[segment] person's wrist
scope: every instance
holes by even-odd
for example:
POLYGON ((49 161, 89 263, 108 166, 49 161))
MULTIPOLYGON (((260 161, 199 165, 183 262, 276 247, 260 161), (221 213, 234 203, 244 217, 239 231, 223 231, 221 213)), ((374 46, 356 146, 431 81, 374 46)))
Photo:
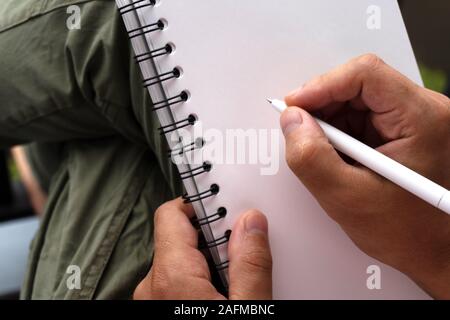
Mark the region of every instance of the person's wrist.
POLYGON ((441 272, 434 274, 430 274, 424 281, 424 288, 433 298, 438 299, 450 300, 450 261, 448 267, 441 272))
POLYGON ((435 262, 431 265, 426 263, 425 262, 416 268, 416 270, 409 273, 407 273, 411 279, 417 283, 423 289, 435 299, 442 299, 446 300, 450 299, 450 247, 443 250, 444 254, 436 259, 431 259, 435 262))

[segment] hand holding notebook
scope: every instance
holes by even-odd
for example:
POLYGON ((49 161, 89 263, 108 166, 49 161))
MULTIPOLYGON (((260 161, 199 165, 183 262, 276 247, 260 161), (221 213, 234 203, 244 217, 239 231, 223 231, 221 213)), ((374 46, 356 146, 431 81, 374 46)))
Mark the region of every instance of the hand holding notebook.
MULTIPOLYGON (((155 251, 151 270, 135 290, 133 298, 139 300, 222 300, 227 299, 216 290, 211 281, 211 277, 206 259, 198 249, 198 235, 190 220, 194 215, 193 208, 183 203, 182 199, 176 199, 161 206, 155 213, 155 251)), ((230 287, 228 295, 229 300, 268 300, 272 298, 272 262, 268 239, 268 230, 267 219, 259 212, 253 210, 242 214, 233 229, 233 234, 230 241, 229 250, 232 261, 230 268, 230 287)))

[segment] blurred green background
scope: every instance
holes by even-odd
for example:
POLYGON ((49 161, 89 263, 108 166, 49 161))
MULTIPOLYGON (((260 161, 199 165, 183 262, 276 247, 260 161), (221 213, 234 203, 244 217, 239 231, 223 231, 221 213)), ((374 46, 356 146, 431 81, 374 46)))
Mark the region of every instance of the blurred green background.
POLYGON ((443 93, 445 92, 443 91, 447 88, 448 80, 446 74, 443 70, 438 70, 429 68, 422 64, 419 65, 422 77, 426 88, 443 93))

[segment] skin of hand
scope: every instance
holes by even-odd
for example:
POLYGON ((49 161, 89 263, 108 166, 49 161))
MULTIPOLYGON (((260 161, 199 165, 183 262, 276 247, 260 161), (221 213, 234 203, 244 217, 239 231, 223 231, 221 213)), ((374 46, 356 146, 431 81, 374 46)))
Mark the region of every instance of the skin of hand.
POLYGON ((20 175, 23 184, 26 190, 32 206, 36 214, 40 216, 43 214, 47 200, 47 194, 43 191, 36 178, 31 168, 26 155, 24 148, 20 146, 11 149, 11 152, 20 175))
POLYGON ((281 124, 286 140, 286 157, 290 168, 315 197, 329 216, 337 222, 359 248, 369 255, 403 272, 435 298, 450 299, 450 216, 437 209, 366 168, 340 155, 332 146, 311 114, 315 115, 446 188, 450 188, 450 99, 440 94, 420 87, 390 67, 375 55, 369 54, 354 59, 330 72, 318 77, 287 96, 285 100, 290 107, 282 114, 281 124))
MULTIPOLYGON (((195 216, 192 206, 185 204, 181 198, 162 204, 155 214, 155 248, 153 265, 147 276, 143 279, 135 290, 133 298, 139 300, 219 300, 226 299, 223 295, 219 294, 211 282, 211 277, 207 262, 204 256, 198 249, 198 232, 192 225, 190 219, 195 216)), ((229 255, 229 300, 267 300, 272 298, 272 260, 268 237, 268 224, 264 215, 256 210, 252 210, 245 213, 239 218, 234 227, 231 236, 228 249, 229 255)))

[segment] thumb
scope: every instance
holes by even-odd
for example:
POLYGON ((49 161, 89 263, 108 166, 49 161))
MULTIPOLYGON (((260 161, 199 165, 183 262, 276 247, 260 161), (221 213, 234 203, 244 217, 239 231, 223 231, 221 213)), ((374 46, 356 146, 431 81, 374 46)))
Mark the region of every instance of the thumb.
POLYGON ((253 209, 241 216, 234 227, 229 244, 229 258, 230 262, 229 269, 230 284, 229 291, 229 296, 230 300, 267 300, 272 298, 272 260, 268 237, 268 223, 266 217, 261 213, 253 209))
POLYGON ((290 107, 282 114, 280 123, 286 140, 286 159, 290 168, 303 183, 314 195, 319 201, 326 197, 334 195, 329 191, 337 191, 343 188, 349 187, 349 181, 356 180, 351 178, 355 173, 356 169, 344 162, 333 147, 329 142, 322 129, 312 116, 307 112, 297 107, 290 107))

